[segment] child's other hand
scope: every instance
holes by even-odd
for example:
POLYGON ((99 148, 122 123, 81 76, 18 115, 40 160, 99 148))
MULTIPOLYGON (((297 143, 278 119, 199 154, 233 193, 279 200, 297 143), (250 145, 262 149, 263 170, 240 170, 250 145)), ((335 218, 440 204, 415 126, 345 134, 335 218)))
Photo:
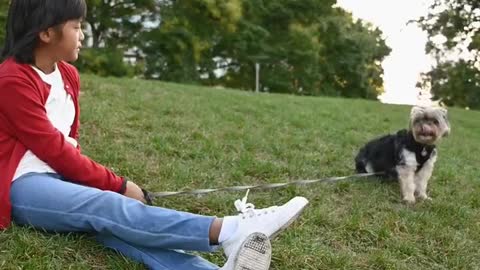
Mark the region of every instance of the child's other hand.
POLYGON ((141 201, 142 203, 146 203, 146 198, 145 200, 144 194, 142 190, 138 185, 131 181, 127 181, 126 188, 124 195, 131 198, 141 201))

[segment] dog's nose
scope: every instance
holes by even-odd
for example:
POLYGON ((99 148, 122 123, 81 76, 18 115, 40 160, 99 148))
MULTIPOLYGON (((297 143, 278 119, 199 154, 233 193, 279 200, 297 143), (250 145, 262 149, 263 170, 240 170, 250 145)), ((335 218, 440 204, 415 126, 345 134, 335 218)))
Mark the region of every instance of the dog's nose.
POLYGON ((422 132, 425 133, 429 133, 433 132, 433 130, 431 126, 427 124, 423 124, 422 127, 422 132))

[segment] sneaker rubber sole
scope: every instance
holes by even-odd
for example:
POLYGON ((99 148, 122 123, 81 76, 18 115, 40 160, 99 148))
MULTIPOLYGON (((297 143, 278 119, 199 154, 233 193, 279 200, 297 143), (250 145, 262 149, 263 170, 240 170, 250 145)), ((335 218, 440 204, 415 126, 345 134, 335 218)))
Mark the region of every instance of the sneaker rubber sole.
POLYGON ((237 254, 234 264, 233 270, 268 270, 270 266, 272 249, 271 244, 269 238, 265 234, 261 233, 251 233, 241 245, 237 254))

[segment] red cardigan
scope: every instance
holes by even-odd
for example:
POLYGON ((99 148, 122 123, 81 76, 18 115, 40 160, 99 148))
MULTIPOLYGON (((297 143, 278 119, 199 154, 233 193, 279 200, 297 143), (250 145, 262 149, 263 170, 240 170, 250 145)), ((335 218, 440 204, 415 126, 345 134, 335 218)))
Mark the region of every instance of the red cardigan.
MULTIPOLYGON (((45 162, 63 177, 82 184, 104 190, 109 190, 117 192, 124 192, 126 180, 116 175, 110 170, 81 154, 80 149, 67 142, 62 133, 53 126, 47 117, 45 103, 49 95, 50 88, 28 64, 21 64, 10 58, 0 64, 0 229, 8 228, 11 219, 10 187, 15 172, 21 159, 28 150, 32 151, 38 158, 45 162)), ((78 141, 79 115, 79 105, 78 100, 80 84, 77 70, 71 65, 65 62, 59 62, 58 66, 64 82, 66 91, 72 96, 76 112, 70 135, 78 141)))

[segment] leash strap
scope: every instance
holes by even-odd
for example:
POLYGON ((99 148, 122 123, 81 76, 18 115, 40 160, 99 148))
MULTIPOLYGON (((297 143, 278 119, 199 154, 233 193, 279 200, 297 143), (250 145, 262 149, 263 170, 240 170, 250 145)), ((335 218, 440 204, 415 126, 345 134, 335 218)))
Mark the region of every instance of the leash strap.
POLYGON ((346 176, 336 177, 332 177, 320 179, 306 180, 298 180, 290 182, 278 183, 270 183, 255 185, 236 186, 216 188, 200 189, 177 191, 151 192, 144 190, 144 194, 147 201, 151 203, 154 198, 161 198, 182 195, 202 195, 204 194, 222 191, 242 191, 252 189, 258 189, 267 190, 276 188, 280 188, 292 185, 296 185, 300 186, 323 182, 329 183, 344 180, 356 178, 361 178, 384 174, 378 172, 376 173, 363 173, 346 176))

